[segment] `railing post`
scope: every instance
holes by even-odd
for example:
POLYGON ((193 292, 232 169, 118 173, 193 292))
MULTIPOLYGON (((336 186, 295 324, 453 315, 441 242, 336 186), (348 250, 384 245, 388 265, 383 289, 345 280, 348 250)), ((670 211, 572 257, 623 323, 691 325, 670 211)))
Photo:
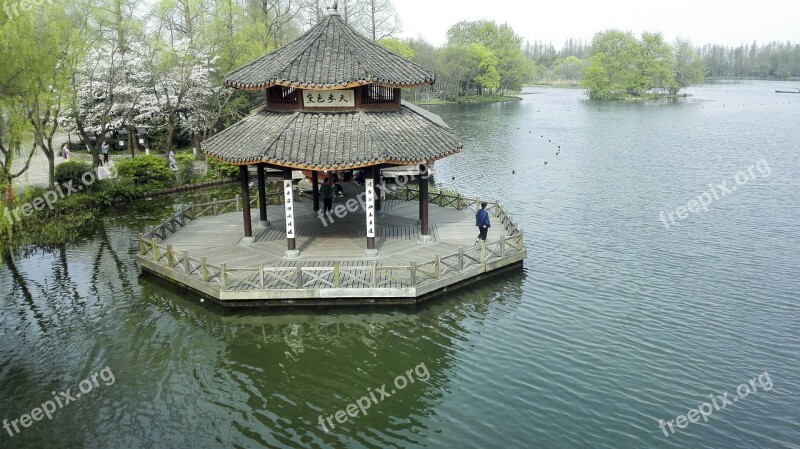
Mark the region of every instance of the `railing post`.
POLYGON ((371 273, 370 286, 374 288, 377 286, 377 262, 372 261, 372 264, 371 269, 371 273))
POLYGON ((476 196, 475 201, 476 210, 479 210, 480 208, 480 198, 476 196))
POLYGON ((151 241, 152 247, 153 261, 158 261, 159 257, 157 243, 157 239, 152 237, 151 241))
POLYGON ((218 211, 217 198, 214 198, 212 202, 213 211, 213 215, 215 216, 218 215, 218 211))
POLYGON ((190 219, 194 219, 196 215, 195 216, 194 204, 195 203, 191 202, 189 204, 189 217, 190 219))
POLYGON ((183 256, 183 262, 184 270, 186 274, 189 274, 190 267, 189 262, 189 258, 188 251, 185 250, 182 252, 183 256))
POLYGON ((227 290, 227 278, 226 263, 222 262, 220 266, 220 275, 222 287, 221 286, 222 291, 227 290))
POLYGON ((438 253, 435 257, 435 277, 437 280, 441 278, 441 269, 440 256, 438 253))
POLYGON ((174 258, 173 249, 171 244, 169 244, 166 249, 167 253, 167 263, 169 268, 172 269, 174 266, 174 258))
POLYGON ((264 262, 260 264, 258 280, 259 278, 259 288, 263 290, 265 288, 264 283, 264 262))
POLYGON ((522 229, 521 229, 517 229, 518 233, 518 238, 519 246, 518 248, 521 252, 524 248, 523 231, 522 229))
POLYGON ((414 287, 417 285, 416 279, 417 275, 417 269, 416 262, 411 261, 411 286, 414 287))
POLYGON ((236 211, 236 212, 240 212, 242 209, 242 200, 240 195, 236 195, 235 203, 236 211))
POLYGON ((201 274, 201 279, 203 282, 207 282, 208 278, 208 270, 205 256, 204 255, 201 259, 201 271, 200 276, 201 274))
POLYGON ((335 288, 339 288, 341 286, 340 271, 340 263, 341 262, 338 261, 334 262, 333 275, 333 283, 335 288))
POLYGON ((464 249, 463 247, 459 247, 459 254, 458 258, 459 264, 459 271, 463 271, 464 267, 464 249))
POLYGON ((485 240, 481 240, 481 257, 480 259, 482 264, 485 264, 486 260, 486 245, 485 240))
POLYGON ((505 236, 501 236, 500 241, 500 254, 501 258, 505 258, 506 252, 505 241, 506 237, 505 236))
POLYGON ((302 268, 299 264, 296 268, 297 274, 297 286, 298 290, 303 288, 303 284, 302 277, 303 277, 302 268))
POLYGON ((141 255, 145 255, 147 251, 144 242, 143 234, 140 233, 138 237, 139 243, 139 254, 141 255))

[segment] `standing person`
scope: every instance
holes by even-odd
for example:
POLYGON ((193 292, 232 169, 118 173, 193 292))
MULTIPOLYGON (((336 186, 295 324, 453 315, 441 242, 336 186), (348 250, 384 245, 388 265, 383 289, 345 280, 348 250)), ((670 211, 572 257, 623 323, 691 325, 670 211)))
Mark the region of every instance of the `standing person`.
POLYGON ((62 148, 62 151, 64 159, 69 160, 70 153, 69 146, 66 142, 62 148))
POLYGON ((174 157, 174 153, 171 149, 168 154, 169 166, 172 171, 175 172, 177 171, 177 165, 174 157))
POLYGON ((475 241, 476 246, 480 240, 486 241, 488 230, 491 226, 488 212, 485 210, 487 206, 487 202, 481 202, 481 209, 477 211, 476 216, 476 225, 479 229, 479 234, 475 241))
POLYGON ((107 166, 109 159, 109 147, 108 143, 104 141, 102 145, 101 146, 101 153, 103 157, 103 164, 107 166))
POLYGON ((332 209, 332 204, 333 192, 330 180, 330 178, 326 178, 320 189, 320 194, 323 200, 324 206, 323 213, 329 213, 332 209))

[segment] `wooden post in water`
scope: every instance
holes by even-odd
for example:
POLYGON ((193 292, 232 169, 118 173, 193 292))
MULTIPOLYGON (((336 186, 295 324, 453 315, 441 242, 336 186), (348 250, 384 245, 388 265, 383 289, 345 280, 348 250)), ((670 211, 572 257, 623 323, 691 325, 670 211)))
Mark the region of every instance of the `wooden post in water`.
POLYGON ((226 265, 223 261, 220 266, 221 289, 222 291, 227 290, 228 285, 227 276, 226 265))

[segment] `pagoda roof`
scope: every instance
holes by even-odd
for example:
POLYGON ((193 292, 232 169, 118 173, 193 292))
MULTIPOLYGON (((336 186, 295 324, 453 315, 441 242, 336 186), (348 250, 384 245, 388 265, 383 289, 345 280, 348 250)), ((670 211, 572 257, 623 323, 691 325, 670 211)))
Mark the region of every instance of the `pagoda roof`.
POLYGON ((297 169, 324 170, 350 169, 385 164, 410 164, 431 162, 461 151, 462 144, 448 126, 436 115, 403 101, 399 109, 381 111, 357 110, 342 112, 317 112, 306 110, 287 112, 264 110, 247 117, 201 143, 204 152, 215 159, 238 165, 262 163, 297 169))
POLYGON ((326 16, 316 25, 298 39, 226 75, 225 84, 233 88, 248 90, 261 90, 273 86, 282 86, 323 90, 348 88, 361 85, 374 84, 390 87, 410 87, 431 84, 435 81, 434 73, 376 44, 345 23, 338 14, 333 13, 326 16))

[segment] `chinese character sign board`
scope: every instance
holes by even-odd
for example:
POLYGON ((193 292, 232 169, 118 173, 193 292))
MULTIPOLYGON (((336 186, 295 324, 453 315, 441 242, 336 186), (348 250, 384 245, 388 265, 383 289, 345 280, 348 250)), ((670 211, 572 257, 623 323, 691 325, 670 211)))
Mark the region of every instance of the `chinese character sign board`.
POLYGON ((318 108, 355 107, 355 97, 353 88, 348 90, 302 90, 304 105, 307 108, 318 108))
POLYGON ((365 180, 366 198, 366 209, 367 231, 367 237, 375 237, 375 229, 376 225, 374 199, 374 181, 371 177, 365 180))
POLYGON ((292 180, 284 180, 284 184, 285 206, 286 228, 286 234, 287 238, 295 238, 294 221, 294 208, 292 186, 292 180))

